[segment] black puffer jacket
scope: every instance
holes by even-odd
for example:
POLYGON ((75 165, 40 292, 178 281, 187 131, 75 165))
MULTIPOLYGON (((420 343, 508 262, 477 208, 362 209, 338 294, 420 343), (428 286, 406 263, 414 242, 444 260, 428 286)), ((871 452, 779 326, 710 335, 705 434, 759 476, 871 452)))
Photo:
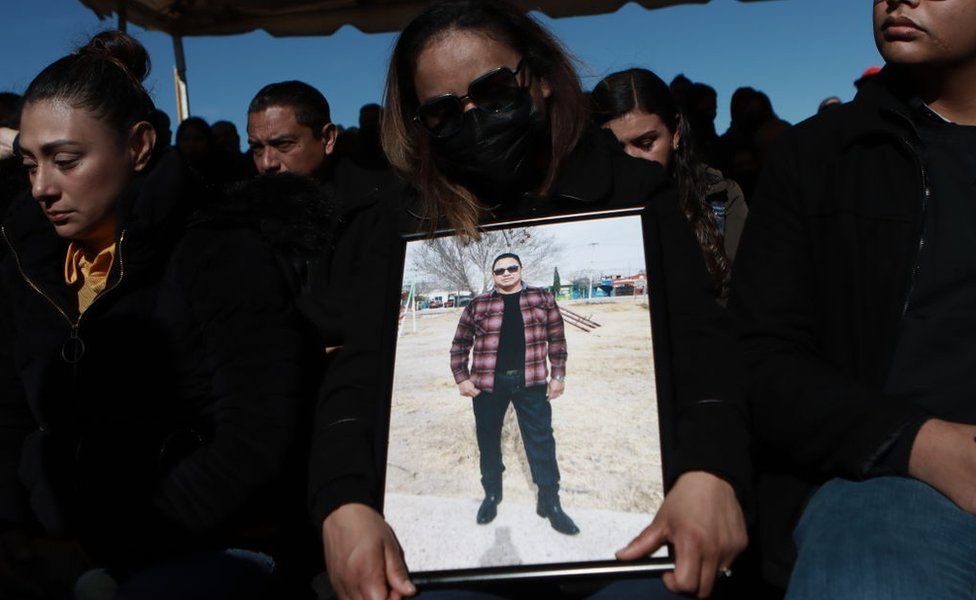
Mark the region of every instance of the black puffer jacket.
MULTIPOLYGON (((732 483, 745 507, 752 506, 749 438, 738 371, 730 359, 731 329, 725 311, 714 302, 712 285, 690 224, 679 209, 677 198, 661 165, 627 157, 609 131, 593 131, 580 143, 548 198, 526 197, 495 216, 499 219, 558 215, 628 207, 648 206, 645 235, 658 250, 648 251, 649 260, 656 261, 664 279, 655 283, 666 291, 672 362, 670 368, 675 393, 674 450, 666 470, 670 483, 685 471, 698 470, 712 471, 732 483)), ((313 516, 319 523, 336 507, 355 502, 379 507, 385 442, 382 432, 388 409, 387 383, 392 378, 393 340, 388 334, 395 326, 400 288, 398 257, 402 233, 429 230, 430 225, 419 221, 415 198, 406 190, 390 189, 361 197, 344 207, 345 228, 341 233, 329 266, 323 293, 307 300, 315 309, 315 320, 340 349, 322 386, 316 418, 310 472, 310 503, 313 516)))
POLYGON ((293 442, 301 398, 301 335, 290 292, 267 245, 243 227, 186 226, 191 210, 200 202, 199 191, 174 152, 168 154, 147 174, 138 178, 118 201, 117 253, 106 289, 80 318, 63 276, 66 241, 57 237, 36 202, 27 194, 15 200, 2 229, 7 252, 1 264, 4 354, 12 351, 14 362, 0 363, 0 468, 0 518, 9 527, 38 527, 47 534, 78 536, 101 561, 124 565, 200 545, 236 543, 229 532, 270 517, 253 501, 279 478, 293 442))

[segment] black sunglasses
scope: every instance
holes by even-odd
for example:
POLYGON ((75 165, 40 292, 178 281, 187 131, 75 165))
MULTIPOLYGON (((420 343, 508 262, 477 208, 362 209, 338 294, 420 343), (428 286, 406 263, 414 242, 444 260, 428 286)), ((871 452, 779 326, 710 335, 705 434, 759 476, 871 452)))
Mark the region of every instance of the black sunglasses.
POLYGON ((507 267, 495 268, 493 271, 494 275, 499 276, 503 275, 506 271, 509 273, 514 273, 520 270, 520 265, 511 265, 507 267))
POLYGON ((461 127, 465 101, 470 100, 480 109, 491 112, 500 112, 513 106, 519 98, 523 88, 518 82, 518 73, 522 70, 524 61, 520 60, 514 71, 507 67, 496 68, 481 75, 470 83, 466 95, 459 97, 453 94, 447 94, 428 100, 419 107, 414 120, 425 128, 433 137, 444 138, 457 134, 461 127))

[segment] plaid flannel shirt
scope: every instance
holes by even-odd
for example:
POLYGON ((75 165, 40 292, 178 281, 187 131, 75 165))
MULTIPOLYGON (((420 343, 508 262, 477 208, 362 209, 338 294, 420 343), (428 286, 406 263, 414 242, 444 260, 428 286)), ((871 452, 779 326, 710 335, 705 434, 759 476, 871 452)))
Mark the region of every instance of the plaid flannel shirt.
MULTIPOLYGON (((490 392, 494 389, 494 377, 504 311, 504 300, 497 291, 491 290, 474 298, 462 313, 451 348, 451 368, 457 384, 470 379, 479 390, 490 392), (469 364, 473 347, 473 357, 469 364)), ((521 293, 520 306, 524 322, 525 340, 525 383, 527 387, 548 384, 547 355, 554 376, 565 376, 567 353, 563 319, 554 297, 551 293, 540 288, 525 286, 521 293)))

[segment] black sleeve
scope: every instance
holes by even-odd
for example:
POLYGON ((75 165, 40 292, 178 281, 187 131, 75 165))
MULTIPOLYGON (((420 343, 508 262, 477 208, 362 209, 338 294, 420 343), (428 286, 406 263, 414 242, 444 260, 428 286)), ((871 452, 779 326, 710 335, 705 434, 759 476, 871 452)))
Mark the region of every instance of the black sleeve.
POLYGON ((169 519, 193 531, 207 531, 226 521, 261 489, 274 482, 285 468, 284 461, 297 436, 297 419, 302 401, 302 336, 291 296, 269 248, 245 233, 220 231, 218 235, 195 234, 208 238, 205 251, 183 258, 185 275, 179 279, 194 319, 202 329, 211 392, 208 401, 214 423, 213 439, 176 464, 160 485, 156 504, 169 519))
POLYGON ((733 486, 744 509, 749 512, 753 504, 752 475, 747 410, 745 406, 743 368, 738 364, 730 315, 715 301, 714 288, 692 227, 678 205, 677 195, 671 187, 657 193, 649 205, 645 222, 648 237, 657 235, 660 252, 660 282, 666 294, 667 317, 671 346, 671 371, 674 394, 674 446, 667 469, 669 486, 683 473, 697 470, 709 472, 727 481, 733 486))
POLYGON ((0 530, 22 525, 26 522, 28 511, 25 491, 18 478, 18 471, 22 447, 26 437, 36 426, 27 404, 23 387, 16 369, 13 346, 14 334, 8 296, 6 292, 0 292, 0 530))
POLYGON ((385 386, 392 363, 390 332, 397 320, 398 274, 397 262, 399 242, 396 202, 391 199, 382 201, 356 214, 341 233, 330 261, 328 279, 312 292, 318 318, 328 320, 319 329, 338 332, 341 347, 336 353, 323 380, 315 417, 309 473, 309 506, 313 518, 319 524, 336 508, 347 503, 363 503, 377 508, 381 492, 377 448, 386 411, 385 386))
POLYGON ((752 404, 755 432, 763 442, 802 469, 822 477, 838 476, 856 479, 866 478, 879 459, 891 450, 901 433, 913 436, 925 414, 906 401, 883 397, 881 390, 865 386, 827 362, 819 349, 818 299, 830 294, 829 289, 817 289, 813 279, 813 256, 799 188, 798 143, 791 131, 785 134, 765 166, 744 231, 736 263, 730 307, 740 330, 740 348, 753 380, 752 404))
POLYGON ((919 415, 908 420, 901 429, 895 433, 891 442, 884 444, 887 450, 883 448, 877 461, 867 467, 866 476, 872 477, 887 476, 908 476, 910 459, 915 440, 920 429, 931 417, 930 415, 919 415))

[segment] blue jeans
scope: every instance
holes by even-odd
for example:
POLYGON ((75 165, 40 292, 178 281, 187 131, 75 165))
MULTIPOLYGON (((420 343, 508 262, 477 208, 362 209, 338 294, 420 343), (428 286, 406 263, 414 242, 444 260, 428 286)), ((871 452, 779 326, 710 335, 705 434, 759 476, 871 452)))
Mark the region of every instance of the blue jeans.
POLYGON ((815 492, 793 533, 798 555, 787 593, 787 600, 834 598, 928 600, 973 598, 976 591, 976 517, 965 512, 933 488, 913 478, 883 477, 860 482, 836 479, 830 481, 815 492))
POLYGON ((216 600, 220 599, 249 600, 259 600, 269 598, 275 566, 272 558, 262 553, 238 549, 202 553, 171 562, 158 564, 136 572, 121 582, 117 582, 107 571, 100 569, 88 572, 80 578, 75 588, 75 600, 216 600))

